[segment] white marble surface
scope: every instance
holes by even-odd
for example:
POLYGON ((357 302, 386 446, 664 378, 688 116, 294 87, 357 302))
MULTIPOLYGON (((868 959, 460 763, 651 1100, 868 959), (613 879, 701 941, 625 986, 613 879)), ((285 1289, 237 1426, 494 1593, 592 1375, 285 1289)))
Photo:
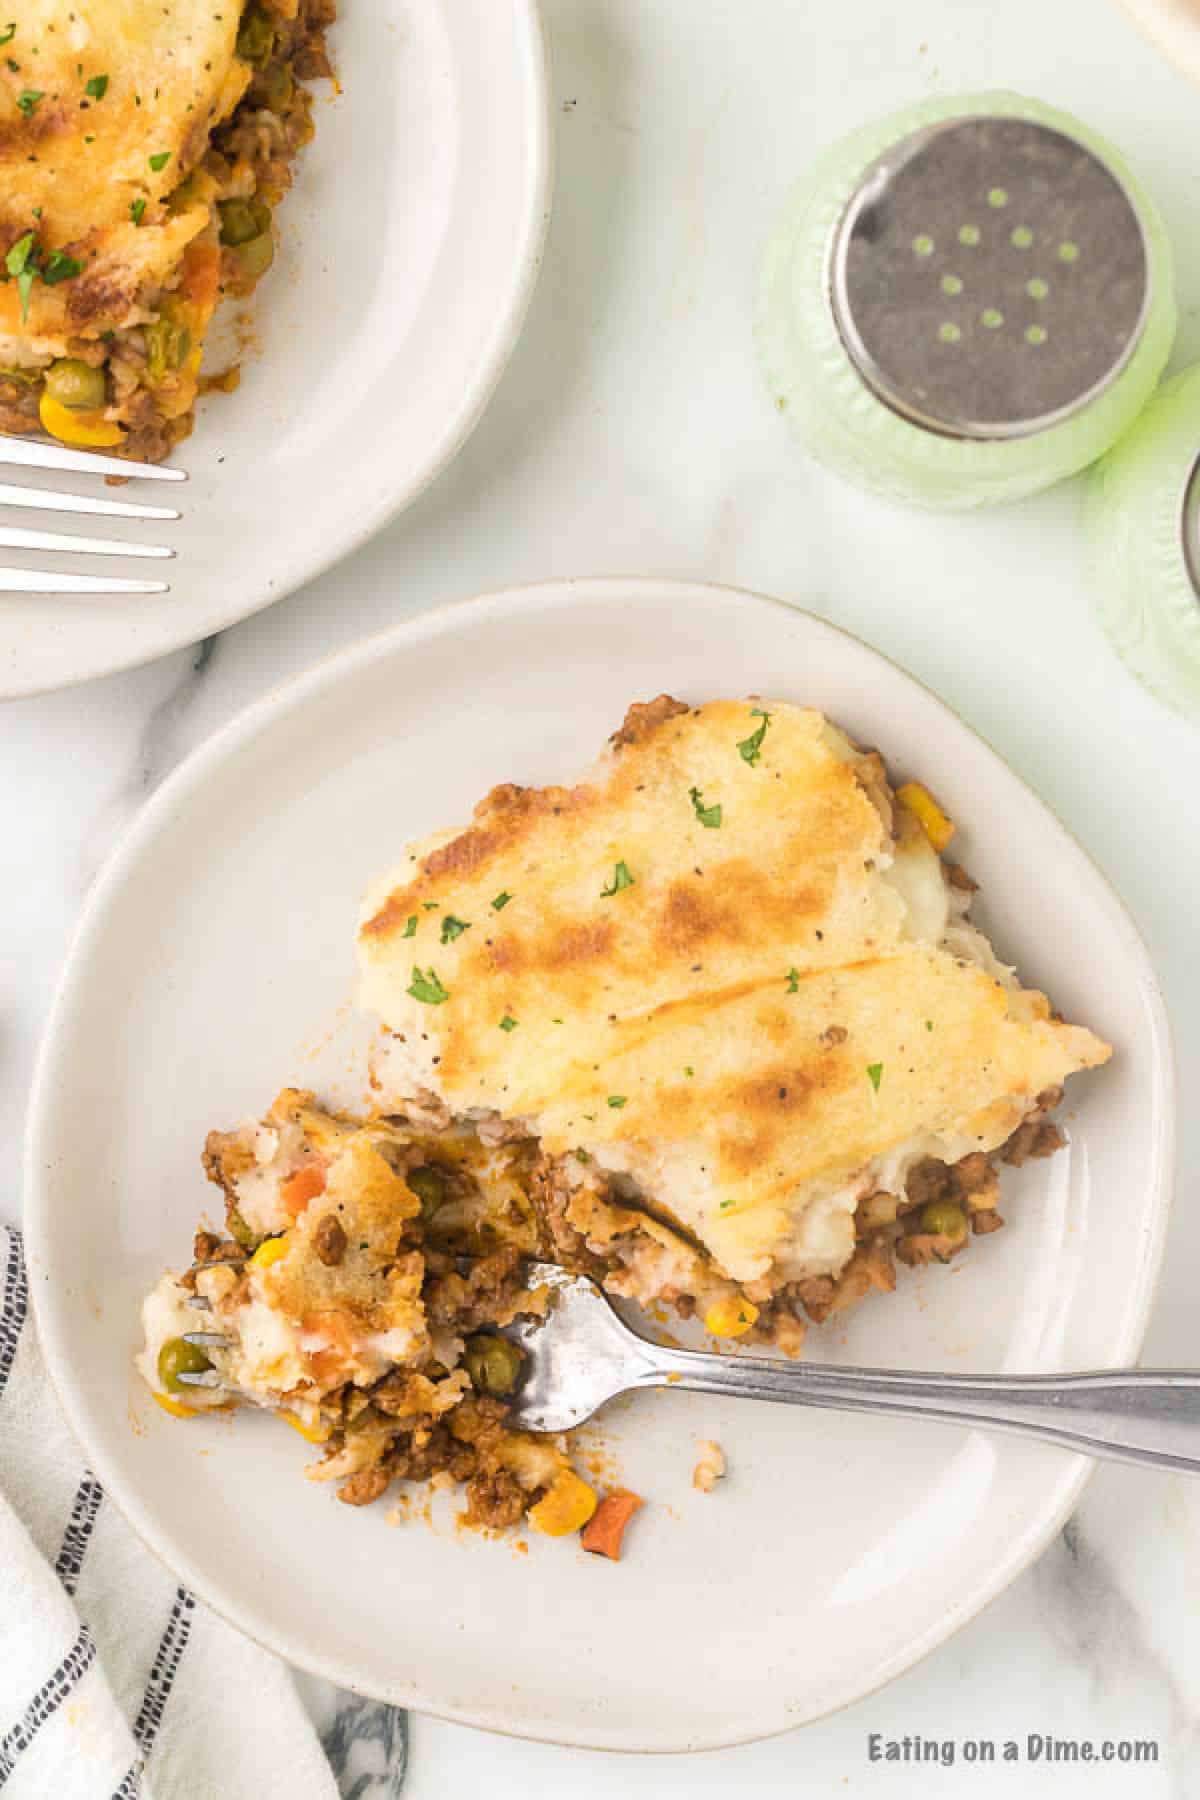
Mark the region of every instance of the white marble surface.
MULTIPOLYGON (((1012 84, 1082 112, 1124 146, 1162 203, 1179 250, 1183 322, 1176 366, 1200 353, 1200 244, 1193 227, 1200 100, 1105 0, 910 0, 904 7, 847 0, 837 9, 755 0, 733 7, 689 0, 547 0, 555 67, 558 192, 545 269, 524 339, 484 422, 451 471, 370 548, 311 587, 209 645, 95 685, 0 711, 4 958, 0 970, 0 1123, 16 1153, 36 1043, 75 911, 112 838, 179 757, 248 700, 335 647, 419 609, 514 580, 575 573, 639 572, 718 579, 785 595, 860 633, 933 685, 998 747, 1081 837, 1134 909, 1161 970, 1175 1022, 1185 1103, 1200 1073, 1200 976, 1193 897, 1200 888, 1200 737, 1128 681, 1091 621, 1072 486, 984 517, 944 520, 876 503, 813 470, 787 438, 760 390, 748 329, 757 253, 791 177, 832 129, 931 91, 1012 84)), ((808 1797, 932 1793, 1184 1797, 1200 1790, 1200 1484, 1102 1468, 1067 1533, 986 1615, 888 1691, 785 1739, 698 1759, 614 1759, 497 1739, 417 1718, 404 1794, 417 1800, 485 1789, 496 1800, 550 1786, 593 1797, 727 1794, 754 1779, 808 1797), (891 1767, 868 1762, 868 1735, 1157 1739, 1155 1767, 891 1767)), ((1192 1284, 1200 1232, 1188 1206, 1200 1167, 1200 1130, 1184 1103, 1177 1212, 1147 1360, 1200 1363, 1192 1284)), ((20 1197, 9 1189, 0 1216, 16 1215, 20 1197)))

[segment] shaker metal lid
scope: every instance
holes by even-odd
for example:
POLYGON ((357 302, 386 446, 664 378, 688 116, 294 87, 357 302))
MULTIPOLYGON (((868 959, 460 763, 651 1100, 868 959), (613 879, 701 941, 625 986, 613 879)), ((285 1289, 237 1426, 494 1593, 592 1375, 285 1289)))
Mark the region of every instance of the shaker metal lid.
POLYGON ((933 125, 903 138, 868 168, 834 228, 829 251, 829 291, 837 327, 858 374, 885 404, 920 425, 945 435, 975 440, 1027 437, 1082 410, 1116 379, 1139 341, 1149 304, 1148 258, 1141 221, 1125 189, 1105 163, 1075 138, 1040 124, 1008 116, 970 116, 933 125))

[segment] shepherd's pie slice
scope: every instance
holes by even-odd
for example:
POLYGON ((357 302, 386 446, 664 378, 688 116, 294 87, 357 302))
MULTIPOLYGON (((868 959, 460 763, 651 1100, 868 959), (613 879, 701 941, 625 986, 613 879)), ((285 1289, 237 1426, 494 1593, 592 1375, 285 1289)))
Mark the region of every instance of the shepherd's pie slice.
POLYGON ((220 293, 246 294, 273 260, 272 212, 290 182, 290 158, 312 134, 309 97, 296 78, 328 72, 321 33, 334 15, 335 0, 22 0, 0 23, 0 431, 45 431, 65 442, 155 460, 186 434, 198 386, 203 342, 220 293))
POLYGON ((924 788, 890 789, 883 763, 816 712, 774 701, 719 701, 691 709, 665 697, 631 711, 590 777, 574 788, 495 788, 466 828, 415 845, 365 900, 358 939, 364 1001, 387 1030, 376 1068, 380 1107, 505 1123, 539 1140, 562 1240, 595 1257, 619 1292, 712 1310, 736 1283, 736 1326, 794 1339, 786 1319, 798 1302, 816 1317, 871 1285, 891 1286, 893 1253, 910 1262, 948 1256, 998 1220, 992 1153, 1046 1151, 1062 1140, 1046 1119, 1067 1076, 1108 1060, 1109 1048, 1087 1030, 1055 1019, 1044 994, 1024 988, 966 919, 973 884, 938 852, 951 828, 924 788), (614 1207, 638 1219, 614 1228, 614 1207))
POLYGON ((637 1495, 598 1496, 570 1463, 570 1445, 513 1429, 508 1408, 522 1377, 522 1352, 503 1334, 516 1317, 541 1317, 553 1302, 529 1265, 552 1259, 645 1306, 669 1303, 719 1337, 750 1336, 796 1354, 806 1326, 896 1279, 896 1264, 946 1260, 1000 1224, 996 1162, 1047 1154, 1064 1140, 1049 1118, 1068 1075, 1107 1060, 1108 1047, 1019 983, 966 918, 973 884, 940 854, 954 829, 926 788, 907 783, 893 795, 883 764, 816 713, 777 702, 717 702, 691 710, 665 697, 633 709, 590 779, 575 788, 495 789, 467 827, 418 844, 366 900, 359 939, 365 999, 383 1021, 371 1113, 353 1117, 286 1089, 262 1120, 209 1136, 204 1167, 225 1193, 225 1233, 198 1232, 192 1267, 164 1276, 144 1303, 141 1371, 162 1406, 184 1418, 213 1407, 252 1406, 281 1415, 324 1450, 310 1474, 357 1506, 406 1483, 466 1484, 468 1523, 497 1528, 524 1522, 613 1555, 613 1508, 627 1521, 637 1495))

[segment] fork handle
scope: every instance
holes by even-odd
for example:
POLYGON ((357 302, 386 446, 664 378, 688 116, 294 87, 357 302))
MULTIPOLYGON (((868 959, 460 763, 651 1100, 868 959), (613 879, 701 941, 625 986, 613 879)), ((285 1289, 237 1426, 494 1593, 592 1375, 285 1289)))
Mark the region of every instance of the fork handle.
POLYGON ((636 1385, 670 1385, 703 1392, 851 1411, 901 1415, 1021 1434, 1093 1456, 1188 1473, 1200 1473, 1200 1372, 1134 1369, 1034 1376, 941 1374, 793 1363, 741 1354, 715 1354, 661 1349, 636 1385))

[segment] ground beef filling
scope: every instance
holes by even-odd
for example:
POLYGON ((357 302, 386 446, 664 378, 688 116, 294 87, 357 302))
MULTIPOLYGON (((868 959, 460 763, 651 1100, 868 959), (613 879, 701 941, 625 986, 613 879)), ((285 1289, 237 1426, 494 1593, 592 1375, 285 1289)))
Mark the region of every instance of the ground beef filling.
POLYGON ((935 1262, 946 1263, 966 1248, 970 1235, 986 1236, 1002 1228, 1004 1221, 997 1209, 999 1200, 998 1163, 1005 1162, 1019 1166, 1027 1160, 1049 1156, 1066 1142, 1062 1130, 1047 1117, 1062 1100, 1061 1087, 1039 1094, 1036 1107, 1005 1145, 990 1154, 974 1152, 952 1165, 931 1157, 918 1162, 908 1174, 904 1197, 881 1193, 869 1195, 861 1202, 856 1215, 857 1247, 838 1277, 824 1276, 797 1282, 781 1298, 800 1305, 818 1325, 875 1290, 892 1291, 896 1285, 896 1260, 912 1268, 935 1262))
MULTIPOLYGON (((893 1292, 897 1283, 897 1262, 909 1267, 948 1262, 966 1248, 971 1236, 986 1236, 1002 1228, 998 1170, 1001 1162, 1020 1166, 1028 1160, 1051 1155, 1065 1143, 1064 1134, 1049 1116, 1062 1100, 1061 1087, 1040 1093, 1033 1111, 1006 1143, 992 1153, 974 1152, 952 1165, 930 1157, 918 1162, 908 1174, 903 1196, 880 1191, 865 1196, 856 1211, 856 1248, 839 1275, 821 1275, 773 1286, 769 1275, 750 1289, 759 1313, 745 1340, 773 1344, 793 1354, 803 1342, 795 1327, 798 1313, 819 1325, 874 1292, 893 1292)), ((605 1284, 638 1255, 636 1224, 623 1233, 620 1250, 602 1247, 577 1224, 577 1187, 568 1165, 542 1157, 535 1166, 532 1191, 546 1242, 544 1254, 605 1284)), ((695 1295, 666 1293, 660 1297, 684 1320, 698 1311, 695 1295)), ((617 1203, 625 1220, 636 1217, 636 1205, 623 1198, 617 1203)), ((703 1249, 688 1239, 689 1251, 704 1258, 703 1249)))
MULTIPOLYGON (((369 1505, 400 1482, 464 1487, 469 1525, 498 1530, 515 1525, 547 1495, 567 1459, 564 1450, 512 1427, 507 1397, 489 1389, 478 1355, 515 1317, 542 1309, 528 1286, 528 1261, 538 1257, 585 1273, 616 1293, 630 1295, 629 1271, 662 1253, 667 1224, 575 1158, 550 1158, 531 1140, 506 1135, 502 1150, 462 1123, 439 1128, 395 1117, 363 1123, 320 1113, 309 1096, 288 1089, 267 1117, 272 1132, 301 1132, 301 1172, 329 1154, 329 1135, 365 1132, 385 1163, 405 1184, 382 1275, 399 1277, 418 1293, 433 1350, 415 1364, 402 1362, 372 1384, 298 1389, 281 1397, 282 1408, 317 1405, 325 1443, 313 1478, 332 1480, 345 1505, 369 1505), (504 1159, 505 1181, 494 1175, 497 1155, 504 1159)), ((909 1171, 904 1194, 868 1193, 856 1210, 857 1247, 839 1275, 753 1285, 753 1326, 744 1336, 796 1354, 804 1337, 800 1314, 819 1325, 871 1293, 895 1289, 898 1266, 951 1261, 970 1241, 1000 1228, 997 1164, 1050 1155, 1065 1140, 1049 1116, 1063 1096, 1048 1089, 1008 1143, 992 1154, 974 1153, 953 1164, 925 1158, 909 1171)), ((251 1294, 246 1261, 267 1239, 249 1227, 238 1205, 238 1183, 255 1171, 256 1137, 244 1130, 211 1135, 203 1153, 206 1172, 225 1191, 227 1233, 197 1232, 193 1267, 181 1280, 195 1294, 203 1270, 237 1306, 251 1294)), ((680 1231, 670 1265, 689 1286, 662 1286, 655 1297, 687 1318, 725 1291, 739 1292, 699 1244, 680 1231)), ((342 1271, 351 1247, 339 1216, 327 1210, 311 1229, 311 1256, 337 1288, 342 1307, 368 1304, 342 1271)))

